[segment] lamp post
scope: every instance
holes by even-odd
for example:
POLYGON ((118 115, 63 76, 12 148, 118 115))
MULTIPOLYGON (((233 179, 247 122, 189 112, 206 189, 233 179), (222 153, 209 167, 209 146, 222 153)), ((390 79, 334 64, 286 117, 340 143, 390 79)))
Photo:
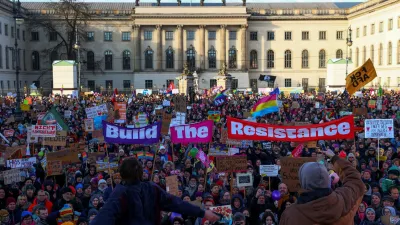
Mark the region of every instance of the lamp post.
POLYGON ((20 61, 18 45, 17 28, 17 24, 18 26, 24 23, 24 19, 21 15, 20 10, 21 4, 19 0, 17 0, 17 2, 14 0, 13 5, 13 14, 15 26, 14 33, 15 42, 14 47, 14 52, 16 67, 15 66, 16 80, 16 90, 17 94, 16 103, 16 108, 15 112, 17 120, 21 119, 23 118, 20 118, 21 113, 20 102, 21 102, 20 87, 19 73, 20 69, 20 61))
POLYGON ((346 45, 347 43, 346 52, 346 78, 348 74, 348 60, 349 62, 348 51, 349 47, 351 47, 353 42, 352 41, 352 31, 351 26, 349 26, 347 32, 346 45))
POLYGON ((80 96, 81 88, 81 69, 80 54, 80 50, 81 46, 79 41, 78 38, 78 31, 77 26, 75 31, 76 33, 76 41, 74 45, 74 47, 77 51, 78 68, 78 96, 80 96))

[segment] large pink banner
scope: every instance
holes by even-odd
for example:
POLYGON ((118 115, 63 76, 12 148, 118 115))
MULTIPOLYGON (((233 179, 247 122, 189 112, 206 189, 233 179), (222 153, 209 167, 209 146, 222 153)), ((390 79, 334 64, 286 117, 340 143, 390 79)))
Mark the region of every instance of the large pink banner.
POLYGON ((206 143, 211 141, 212 140, 213 132, 213 122, 212 120, 208 120, 199 123, 170 127, 171 141, 174 143, 206 143))

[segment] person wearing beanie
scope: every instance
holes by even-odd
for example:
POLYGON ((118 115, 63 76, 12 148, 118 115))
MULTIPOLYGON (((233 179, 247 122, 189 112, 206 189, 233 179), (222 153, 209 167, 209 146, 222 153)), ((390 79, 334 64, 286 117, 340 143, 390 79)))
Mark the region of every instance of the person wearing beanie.
POLYGON ((81 183, 77 183, 79 184, 75 185, 76 195, 77 197, 81 197, 83 194, 83 184, 81 183))
POLYGON ((281 217, 280 225, 287 225, 298 224, 300 220, 302 224, 354 224, 354 217, 361 202, 365 191, 365 185, 361 179, 360 173, 354 168, 350 162, 337 156, 331 149, 323 152, 327 157, 331 158, 331 162, 342 181, 342 187, 337 187, 333 192, 331 188, 331 182, 327 168, 324 165, 317 162, 308 162, 303 164, 300 168, 298 172, 301 190, 297 202, 286 208, 281 217))
POLYGON ((98 214, 98 210, 97 210, 94 208, 93 208, 89 210, 88 212, 89 224, 98 214))
POLYGON ((367 208, 365 212, 366 216, 366 220, 365 218, 360 224, 361 225, 369 225, 371 224, 376 225, 377 223, 375 222, 376 218, 379 218, 376 215, 376 211, 372 208, 367 208))
POLYGON ((94 166, 90 166, 89 170, 89 174, 86 176, 85 176, 83 180, 84 184, 90 184, 92 179, 96 177, 97 172, 96 171, 96 167, 94 166))
POLYGON ((394 186, 395 187, 397 187, 400 192, 400 180, 399 182, 400 170, 398 166, 392 165, 388 170, 388 177, 382 181, 381 185, 383 193, 386 194, 390 193, 389 192, 389 189, 394 186))
POLYGON ((64 205, 69 204, 71 204, 75 210, 75 211, 82 212, 83 208, 83 207, 81 202, 76 200, 72 193, 72 192, 71 188, 67 187, 65 187, 61 189, 62 198, 55 202, 53 205, 52 211, 57 211, 64 207, 64 205))
POLYGON ((74 222, 78 219, 77 218, 74 214, 74 211, 69 204, 65 204, 58 212, 59 218, 57 218, 57 223, 60 224, 67 222, 74 222))
POLYGON ((91 185, 87 184, 86 183, 83 187, 83 193, 80 197, 79 195, 78 197, 82 203, 83 206, 86 210, 89 206, 90 200, 92 193, 91 185))
POLYGON ((32 213, 28 211, 23 211, 21 215, 21 220, 19 221, 21 221, 20 225, 35 225, 35 221, 34 223, 32 216, 32 213))
POLYGON ((33 202, 28 209, 29 212, 33 212, 33 208, 39 205, 45 206, 48 211, 48 213, 50 213, 52 212, 53 204, 52 202, 48 200, 48 197, 46 192, 42 190, 39 190, 37 196, 33 202))
POLYGON ((106 190, 108 186, 107 187, 107 183, 105 179, 100 179, 98 182, 97 190, 93 193, 96 194, 103 196, 105 191, 106 190))
POLYGON ((9 215, 9 223, 13 225, 17 224, 19 223, 21 218, 21 214, 22 212, 18 209, 16 207, 16 202, 15 198, 11 197, 8 197, 6 200, 7 208, 9 215))

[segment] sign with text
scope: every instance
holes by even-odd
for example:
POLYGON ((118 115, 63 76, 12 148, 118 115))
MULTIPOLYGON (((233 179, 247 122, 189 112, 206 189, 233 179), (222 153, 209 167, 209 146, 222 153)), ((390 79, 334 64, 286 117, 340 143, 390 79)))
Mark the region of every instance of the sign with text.
POLYGON ((34 166, 32 165, 36 163, 36 157, 30 157, 32 158, 15 159, 7 160, 7 167, 14 169, 19 168, 28 168, 34 166))
POLYGON ((216 167, 219 172, 235 172, 246 171, 247 169, 247 156, 243 155, 245 156, 217 156, 216 159, 216 167))
POLYGON ((98 106, 87 108, 85 108, 85 113, 86 111, 87 118, 93 118, 97 116, 102 116, 100 115, 107 114, 108 112, 108 110, 106 104, 103 104, 98 106))
POLYGON ((23 180, 21 176, 21 171, 18 169, 12 169, 10 170, 4 171, 3 174, 4 184, 7 185, 15 183, 20 182, 23 180))
POLYGON ((186 97, 184 95, 178 94, 173 96, 173 101, 175 109, 175 111, 179 112, 183 112, 186 113, 187 108, 186 101, 186 97))
POLYGON ((364 129, 365 133, 365 138, 393 138, 394 136, 394 132, 393 119, 366 119, 365 121, 365 125, 364 129))
POLYGON ((362 66, 356 69, 352 72, 346 77, 346 90, 348 91, 349 95, 352 95, 363 87, 377 77, 377 74, 372 62, 369 58, 362 66))
POLYGON ((10 130, 4 130, 4 132, 3 132, 5 137, 10 137, 14 136, 14 130, 12 129, 8 129, 10 130))
POLYGON ((309 162, 315 162, 317 158, 306 157, 308 158, 303 158, 283 157, 285 158, 281 158, 281 169, 280 174, 282 178, 282 182, 286 184, 287 185, 290 192, 296 192, 301 188, 299 180, 298 172, 300 168, 304 163, 309 162))
POLYGON ((367 108, 353 108, 353 114, 356 116, 363 116, 361 115, 365 116, 369 113, 368 112, 367 108))
POLYGON ((56 125, 32 125, 32 128, 31 135, 35 137, 55 137, 56 135, 57 128, 56 125))
POLYGON ((73 149, 69 150, 64 150, 53 152, 47 153, 46 158, 47 156, 47 161, 55 161, 59 160, 63 162, 64 164, 77 163, 81 162, 78 157, 78 152, 74 151, 72 151, 73 149))
POLYGON ((47 174, 48 176, 59 175, 63 174, 62 160, 56 160, 54 161, 47 161, 47 166, 46 164, 47 170, 47 174))
POLYGON ((118 110, 118 118, 119 116, 118 120, 117 117, 115 121, 117 123, 124 123, 126 120, 126 113, 127 109, 126 106, 126 102, 115 102, 114 105, 115 111, 118 110))
POLYGON ((67 137, 68 139, 67 132, 65 131, 57 131, 55 137, 45 137, 43 140, 43 145, 56 146, 61 146, 65 147, 66 145, 67 137))
POLYGON ((166 180, 166 191, 171 194, 175 196, 178 196, 178 190, 179 192, 178 185, 178 180, 177 175, 173 175, 165 178, 166 180))
POLYGON ((175 126, 170 128, 171 140, 174 143, 207 143, 211 141, 212 140, 213 132, 213 121, 209 120, 201 122, 198 123, 185 125, 175 126))
POLYGON ((264 176, 273 177, 274 177, 278 176, 279 166, 277 165, 260 165, 260 175, 264 176))
POLYGON ((245 187, 252 186, 253 184, 253 178, 252 174, 248 173, 238 173, 236 177, 236 181, 237 187, 245 187))
POLYGON ((90 119, 84 119, 85 131, 87 132, 94 131, 94 122, 93 118, 88 118, 90 119))

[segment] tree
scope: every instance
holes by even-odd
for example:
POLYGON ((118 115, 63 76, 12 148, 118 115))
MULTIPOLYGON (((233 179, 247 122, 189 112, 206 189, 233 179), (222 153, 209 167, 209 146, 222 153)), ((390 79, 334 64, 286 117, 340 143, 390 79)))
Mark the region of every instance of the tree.
MULTIPOLYGON (((73 0, 61 0, 58 2, 45 3, 44 10, 48 10, 46 14, 38 13, 29 13, 27 20, 28 26, 31 31, 39 31, 43 30, 49 38, 53 38, 54 42, 49 42, 49 47, 41 51, 43 55, 49 56, 54 51, 58 52, 58 56, 63 59, 74 60, 76 59, 76 50, 74 47, 76 40, 76 34, 81 41, 85 39, 85 33, 84 31, 88 21, 91 17, 88 6, 86 3, 73 0)), ((82 52, 84 52, 84 48, 81 48, 82 52)))

